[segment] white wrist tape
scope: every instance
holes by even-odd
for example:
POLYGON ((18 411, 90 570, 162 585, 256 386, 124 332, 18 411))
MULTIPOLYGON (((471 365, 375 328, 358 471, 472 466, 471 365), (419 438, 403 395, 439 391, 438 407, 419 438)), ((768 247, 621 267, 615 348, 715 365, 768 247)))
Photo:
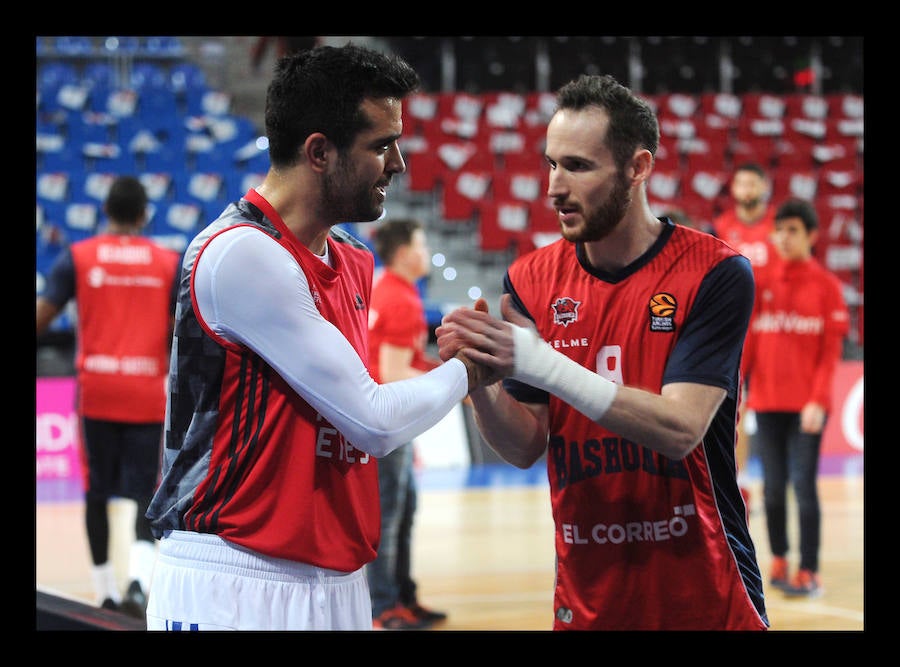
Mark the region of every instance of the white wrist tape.
POLYGON ((533 329, 512 325, 514 337, 514 372, 511 377, 515 379, 552 393, 594 421, 599 420, 608 410, 616 395, 618 386, 577 363, 552 348, 537 336, 533 329))

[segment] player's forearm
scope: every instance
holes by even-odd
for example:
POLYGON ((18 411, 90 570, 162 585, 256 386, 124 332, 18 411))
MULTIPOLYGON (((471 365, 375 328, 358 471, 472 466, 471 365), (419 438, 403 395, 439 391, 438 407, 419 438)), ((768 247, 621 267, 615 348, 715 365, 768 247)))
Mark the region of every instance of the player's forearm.
POLYGON ((506 461, 520 468, 528 468, 536 462, 547 448, 547 429, 530 410, 507 394, 501 383, 497 383, 474 390, 468 394, 472 402, 476 424, 482 436, 492 449, 506 461))

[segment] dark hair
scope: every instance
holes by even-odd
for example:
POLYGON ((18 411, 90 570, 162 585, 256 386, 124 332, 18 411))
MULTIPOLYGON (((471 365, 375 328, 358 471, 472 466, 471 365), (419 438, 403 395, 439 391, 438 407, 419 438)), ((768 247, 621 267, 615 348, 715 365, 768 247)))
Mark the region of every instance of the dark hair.
POLYGON ((765 179, 768 177, 766 171, 759 163, 753 162, 747 162, 738 165, 734 170, 734 174, 743 171, 748 171, 757 174, 760 178, 765 179))
POLYGON ((137 225, 143 223, 148 201, 147 193, 143 185, 137 178, 130 176, 119 176, 113 182, 109 190, 105 203, 104 209, 107 216, 115 223, 131 225, 137 225))
POLYGON ((391 264, 397 251, 401 246, 410 244, 415 231, 424 227, 417 219, 403 219, 394 219, 386 221, 376 228, 373 234, 373 239, 375 250, 382 262, 387 265, 391 264))
POLYGON ((819 228, 819 223, 818 216, 812 204, 805 200, 795 198, 786 201, 780 205, 776 212, 775 217, 775 222, 789 218, 799 218, 808 232, 819 228))
POLYGON ((657 150, 659 141, 659 127, 657 118, 653 110, 646 101, 633 94, 628 88, 622 85, 609 75, 582 75, 563 86, 557 91, 557 109, 581 110, 589 106, 600 107, 608 113, 610 120, 605 142, 613 154, 617 166, 622 170, 637 148, 645 148, 654 156, 657 150))
POLYGON ((299 148, 311 133, 322 132, 340 151, 350 146, 358 133, 369 127, 371 122, 360 109, 363 99, 393 97, 401 99, 418 88, 420 82, 417 74, 408 63, 399 57, 349 43, 343 47, 321 46, 287 55, 276 63, 274 77, 267 89, 265 119, 270 161, 273 166, 287 166, 296 163, 299 148))

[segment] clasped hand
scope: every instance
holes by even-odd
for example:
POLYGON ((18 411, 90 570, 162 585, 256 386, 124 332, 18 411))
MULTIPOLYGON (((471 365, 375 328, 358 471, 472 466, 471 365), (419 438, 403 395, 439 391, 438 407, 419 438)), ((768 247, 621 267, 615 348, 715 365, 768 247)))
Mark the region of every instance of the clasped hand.
POLYGON ((504 294, 501 298, 501 313, 504 319, 500 320, 490 315, 486 300, 481 298, 476 301, 474 308, 461 307, 445 315, 436 330, 440 358, 444 361, 458 356, 470 369, 470 390, 480 386, 492 384, 512 374, 515 369, 515 354, 513 333, 510 323, 532 327, 532 323, 513 308, 510 294, 504 294), (472 380, 473 373, 470 365, 473 361, 475 365, 474 373, 475 377, 474 386, 472 380))

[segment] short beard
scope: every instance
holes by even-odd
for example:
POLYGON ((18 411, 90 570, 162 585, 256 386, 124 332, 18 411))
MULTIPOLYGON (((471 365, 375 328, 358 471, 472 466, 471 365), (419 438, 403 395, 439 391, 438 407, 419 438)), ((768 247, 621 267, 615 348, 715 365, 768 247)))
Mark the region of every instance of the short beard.
POLYGON ((631 190, 624 175, 621 171, 617 176, 613 189, 604 203, 589 217, 585 216, 585 223, 581 230, 568 235, 564 233, 565 238, 572 242, 587 242, 600 241, 609 235, 618 225, 625 215, 632 202, 631 190))
POLYGON ((374 203, 372 187, 367 185, 357 188, 352 175, 352 170, 349 164, 339 157, 337 172, 333 175, 324 175, 322 182, 323 198, 326 216, 338 222, 370 222, 378 219, 382 213, 382 207, 374 203))

